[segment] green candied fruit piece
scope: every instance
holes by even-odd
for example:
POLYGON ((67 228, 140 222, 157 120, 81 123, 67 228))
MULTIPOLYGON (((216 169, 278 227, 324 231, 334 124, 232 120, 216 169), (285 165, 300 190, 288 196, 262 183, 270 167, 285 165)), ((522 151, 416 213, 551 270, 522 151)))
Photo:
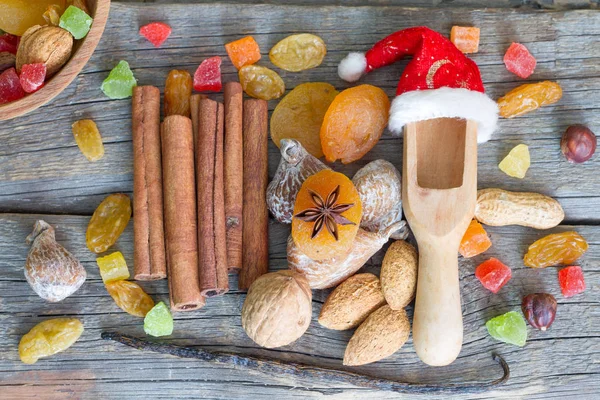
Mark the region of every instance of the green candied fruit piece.
POLYGON ((144 321, 144 331, 149 335, 156 337, 172 335, 173 329, 173 318, 168 308, 164 302, 158 302, 146 315, 144 321))
POLYGON ((113 69, 102 84, 101 89, 108 98, 115 99, 123 99, 132 96, 133 87, 137 86, 137 82, 129 66, 128 62, 121 60, 113 69))
POLYGON ((60 18, 59 26, 72 34, 75 39, 81 39, 85 37, 90 30, 93 20, 89 15, 79 8, 74 6, 69 6, 60 18))
POLYGON ((511 311, 491 319, 486 324, 487 330, 491 336, 500 341, 522 347, 525 345, 527 338, 527 332, 526 323, 522 315, 515 311, 511 311))

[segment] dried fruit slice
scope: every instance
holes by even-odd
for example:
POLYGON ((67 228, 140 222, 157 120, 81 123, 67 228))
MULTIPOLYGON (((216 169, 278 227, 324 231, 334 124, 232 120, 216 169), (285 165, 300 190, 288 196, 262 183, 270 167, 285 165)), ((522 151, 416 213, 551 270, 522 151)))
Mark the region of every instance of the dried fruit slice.
POLYGON ((80 8, 73 6, 69 6, 60 18, 59 26, 72 34, 75 39, 81 39, 85 37, 90 30, 93 21, 92 17, 87 14, 80 8))
POLYGON ((25 92, 32 93, 38 90, 43 86, 46 76, 46 65, 42 63, 38 63, 36 64, 27 64, 23 66, 21 70, 20 81, 21 86, 25 92))
POLYGON ((95 122, 91 120, 81 120, 76 122, 72 125, 72 129, 75 140, 81 152, 89 161, 93 162, 102 158, 104 154, 104 147, 102 142, 102 138, 95 122))
POLYGON ((347 254, 358 231, 362 213, 362 205, 359 194, 351 180, 344 175, 330 170, 323 170, 306 179, 303 184, 296 198, 292 223, 292 236, 295 243, 304 254, 314 260, 329 259, 347 254))
POLYGON ((524 257, 524 265, 535 268, 544 268, 550 266, 564 265, 571 264, 584 254, 588 248, 588 244, 584 238, 576 232, 569 231, 546 236, 538 240, 528 247, 528 251, 524 257))
POLYGON ((164 95, 164 112, 165 116, 176 115, 181 115, 190 118, 190 99, 192 92, 193 81, 191 75, 186 70, 171 70, 166 80, 164 95))
POLYGON ((469 27, 453 26, 451 30, 450 37, 451 42, 462 52, 466 54, 473 53, 477 53, 479 45, 480 37, 480 28, 474 27, 469 27))
POLYGON ((525 46, 521 44, 513 42, 506 52, 503 60, 508 71, 509 71, 522 78, 527 78, 534 72, 537 62, 525 46))
POLYGON ((512 90, 498 100, 499 114, 501 117, 510 118, 530 112, 543 106, 555 103, 562 97, 562 90, 559 84, 548 81, 538 82, 538 83, 522 85, 512 90))
POLYGON ((22 362, 26 364, 33 364, 37 362, 39 358, 47 357, 66 350, 78 340, 84 330, 83 324, 78 319, 72 318, 56 318, 41 322, 35 326, 26 334, 21 339, 19 343, 19 355, 22 362))
POLYGON ((374 147, 379 140, 388 122, 390 103, 388 97, 382 89, 369 85, 361 85, 344 90, 334 99, 326 113, 320 133, 322 149, 328 162, 334 162, 339 158, 345 165, 361 158, 374 147))
POLYGON ((253 64, 260 60, 261 56, 258 44, 252 36, 248 36, 226 44, 225 47, 228 55, 232 63, 238 70, 247 65, 253 64))
POLYGON ((496 317, 486 322, 486 327, 490 335, 496 339, 506 343, 512 344, 521 347, 525 345, 527 338, 527 329, 525 321, 522 315, 515 311, 511 311, 496 317))
POLYGON ((475 271, 475 275, 480 281, 484 287, 494 293, 496 293, 511 279, 512 273, 510 268, 495 258, 491 258, 484 262, 477 267, 475 271))
POLYGON ((270 131, 273 142, 279 147, 282 139, 294 139, 300 142, 305 149, 313 156, 319 158, 323 156, 323 152, 321 146, 320 131, 325 114, 331 103, 338 93, 332 85, 322 82, 314 82, 299 85, 287 94, 278 104, 272 114, 270 121, 270 131))
POLYGON ((156 337, 172 335, 174 325, 172 316, 168 308, 164 302, 158 302, 146 315, 144 321, 144 330, 146 334, 156 337))
POLYGON ((523 144, 519 144, 513 148, 505 158, 499 163, 499 169, 511 177, 522 179, 525 177, 526 173, 530 166, 530 156, 528 146, 523 144))
POLYGON ((0 74, 0 104, 11 102, 23 98, 26 94, 21 85, 20 80, 16 72, 15 68, 10 68, 0 74))
POLYGON ((148 312, 154 307, 154 302, 150 296, 137 284, 133 282, 124 280, 119 280, 105 284, 107 290, 119 308, 132 315, 140 317, 145 317, 148 312))
POLYGON ((197 69, 194 75, 194 81, 193 86, 195 91, 207 91, 218 92, 222 89, 221 74, 221 59, 218 55, 207 59, 202 62, 197 69))
POLYGON ((106 256, 97 258, 96 261, 98 265, 103 282, 107 283, 115 281, 129 279, 130 275, 125 259, 120 251, 118 251, 106 256))
POLYGON ((472 220, 460 243, 459 251, 462 256, 466 258, 473 257, 486 251, 491 247, 492 243, 482 225, 476 220, 472 220))
POLYGON ((314 68, 320 65, 327 52, 325 43, 321 38, 315 35, 306 33, 300 34, 290 35, 279 42, 269 51, 269 57, 272 63, 278 67, 287 71, 296 72, 314 68))
POLYGON ((139 33, 143 36, 149 41, 157 48, 161 46, 168 38, 171 34, 172 30, 168 24, 161 22, 152 22, 148 24, 141 27, 139 33))
POLYGON ((249 96, 265 100, 269 100, 276 99, 282 96, 285 91, 285 84, 279 75, 274 71, 265 67, 253 65, 246 65, 239 70, 239 78, 243 89, 249 96))
POLYGON ((128 62, 121 60, 110 73, 108 77, 103 82, 101 89, 108 98, 115 99, 123 99, 132 96, 133 87, 137 86, 137 82, 129 66, 128 62))
POLYGON ((577 266, 569 266, 564 268, 559 271, 558 276, 561 291, 564 297, 568 298, 585 291, 586 287, 583 274, 581 267, 577 266))

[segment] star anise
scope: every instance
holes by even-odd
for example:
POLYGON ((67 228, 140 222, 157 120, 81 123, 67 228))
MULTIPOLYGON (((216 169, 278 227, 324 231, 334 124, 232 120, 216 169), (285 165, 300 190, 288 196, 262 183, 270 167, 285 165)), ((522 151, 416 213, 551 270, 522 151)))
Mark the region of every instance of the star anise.
POLYGON ((314 222, 311 239, 315 238, 322 230, 324 226, 334 238, 338 241, 338 225, 355 225, 355 223, 340 215, 354 206, 354 203, 346 204, 336 204, 339 197, 340 188, 339 184, 327 197, 326 201, 316 192, 309 190, 314 207, 309 208, 295 215, 294 217, 306 222, 314 222))

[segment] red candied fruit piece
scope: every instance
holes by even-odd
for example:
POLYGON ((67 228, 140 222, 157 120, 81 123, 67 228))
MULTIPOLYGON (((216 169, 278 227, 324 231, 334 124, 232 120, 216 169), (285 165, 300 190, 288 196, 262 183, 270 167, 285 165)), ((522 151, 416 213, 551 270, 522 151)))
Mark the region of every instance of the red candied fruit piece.
POLYGON ((524 45, 517 43, 512 43, 504 55, 504 60, 507 70, 522 78, 527 78, 534 72, 537 62, 533 56, 524 45))
POLYGON ((167 39, 170 35, 172 31, 171 27, 167 24, 162 22, 152 22, 140 28, 140 34, 148 40, 156 47, 160 47, 167 39))
POLYGON ((17 51, 20 41, 20 37, 6 33, 1 35, 0 36, 0 52, 8 52, 16 55, 17 51))
POLYGON ((475 271, 475 275, 480 281, 484 287, 494 293, 496 293, 511 279, 512 273, 510 268, 495 258, 491 258, 484 262, 477 267, 475 271))
POLYGON ((40 89, 43 85, 45 81, 46 75, 46 65, 43 63, 37 63, 35 64, 27 64, 23 65, 21 72, 20 79, 20 84, 24 91, 28 93, 32 93, 40 89))
POLYGON ((220 91, 222 87, 221 76, 221 58, 218 56, 214 56, 203 61, 199 66, 194 75, 194 89, 197 91, 211 91, 216 92, 220 91))
POLYGON ((561 291, 564 297, 571 297, 577 294, 584 292, 586 288, 584 279, 583 272, 580 266, 569 266, 564 268, 559 271, 558 276, 561 291))
POLYGON ((15 68, 10 68, 0 74, 0 104, 2 104, 18 100, 24 97, 26 94, 21 86, 20 82, 19 77, 16 72, 15 68))

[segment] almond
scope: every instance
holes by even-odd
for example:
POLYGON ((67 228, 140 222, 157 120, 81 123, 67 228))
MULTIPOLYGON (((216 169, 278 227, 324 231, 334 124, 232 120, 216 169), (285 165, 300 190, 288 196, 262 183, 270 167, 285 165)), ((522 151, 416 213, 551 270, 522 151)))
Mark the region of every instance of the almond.
POLYGON ((326 328, 336 330, 345 330, 355 328, 362 322, 375 310, 385 304, 385 300, 381 288, 380 281, 374 274, 368 273, 363 273, 352 276, 342 283, 330 294, 322 307, 318 322, 326 328))
POLYGON ((350 366, 355 366, 362 365, 378 361, 391 355, 401 348, 408 339, 410 332, 410 324, 406 313, 403 309, 399 310, 392 310, 389 305, 384 305, 367 317, 367 318, 358 328, 348 343, 343 360, 343 365, 350 366))
POLYGON ((414 299, 416 290, 418 259, 416 249, 410 244, 404 241, 395 241, 388 249, 383 259, 380 276, 382 291, 387 302, 393 310, 399 310, 404 308, 414 299))
POLYGON ((48 77, 56 73, 69 59, 72 53, 73 41, 73 37, 67 30, 54 26, 43 26, 37 25, 30 28, 23 34, 17 51, 16 60, 16 69, 19 74, 23 65, 38 63, 45 63, 48 77))
POLYGON ((15 66, 15 59, 16 61, 15 55, 12 54, 8 52, 0 52, 0 72, 2 72, 5 70, 15 66))

